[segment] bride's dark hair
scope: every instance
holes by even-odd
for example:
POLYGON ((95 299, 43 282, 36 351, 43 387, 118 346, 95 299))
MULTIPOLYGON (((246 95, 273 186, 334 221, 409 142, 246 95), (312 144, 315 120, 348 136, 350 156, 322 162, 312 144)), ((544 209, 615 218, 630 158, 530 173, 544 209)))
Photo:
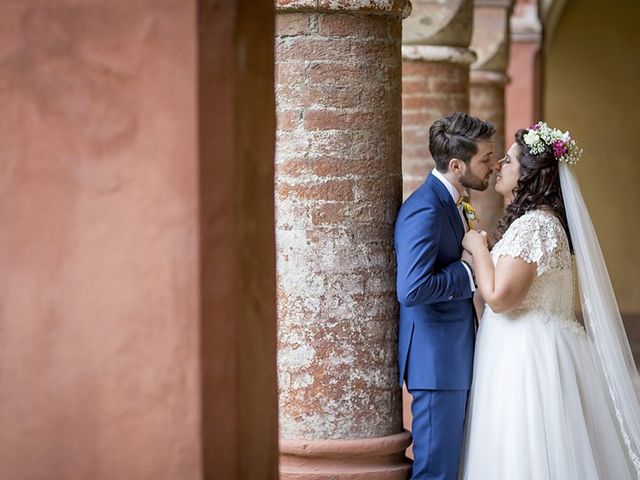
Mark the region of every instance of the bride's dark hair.
POLYGON ((515 139, 520 151, 518 159, 520 166, 520 176, 514 189, 514 198, 512 202, 506 209, 504 215, 498 224, 494 240, 499 240, 509 227, 513 221, 531 210, 542 208, 552 213, 559 218, 568 238, 571 251, 573 251, 560 184, 559 171, 559 162, 554 155, 553 148, 549 145, 545 145, 543 153, 533 155, 523 139, 528 130, 520 129, 515 134, 515 139))

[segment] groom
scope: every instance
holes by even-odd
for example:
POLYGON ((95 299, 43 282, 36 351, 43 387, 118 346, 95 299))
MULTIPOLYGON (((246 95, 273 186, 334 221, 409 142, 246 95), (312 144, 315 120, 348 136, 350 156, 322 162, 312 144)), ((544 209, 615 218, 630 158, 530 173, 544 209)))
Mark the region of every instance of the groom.
POLYGON ((456 480, 459 463, 468 391, 471 383, 475 334, 473 295, 475 288, 470 254, 463 255, 461 241, 468 227, 460 200, 467 189, 484 190, 488 187, 490 175, 497 167, 491 138, 495 132, 494 125, 460 112, 438 119, 429 129, 429 148, 436 166, 423 183, 402 205, 395 224, 395 246, 397 257, 397 293, 400 304, 399 357, 400 383, 405 382, 412 397, 412 422, 414 460, 411 480, 456 480))

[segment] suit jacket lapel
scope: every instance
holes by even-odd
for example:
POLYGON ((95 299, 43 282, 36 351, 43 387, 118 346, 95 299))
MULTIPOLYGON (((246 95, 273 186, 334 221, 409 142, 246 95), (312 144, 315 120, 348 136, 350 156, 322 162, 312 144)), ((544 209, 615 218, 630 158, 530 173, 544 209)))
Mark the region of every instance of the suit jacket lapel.
POLYGON ((462 219, 456 206, 448 190, 442 182, 430 173, 427 178, 426 182, 432 189, 445 209, 446 213, 458 239, 458 241, 462 241, 465 231, 462 219))

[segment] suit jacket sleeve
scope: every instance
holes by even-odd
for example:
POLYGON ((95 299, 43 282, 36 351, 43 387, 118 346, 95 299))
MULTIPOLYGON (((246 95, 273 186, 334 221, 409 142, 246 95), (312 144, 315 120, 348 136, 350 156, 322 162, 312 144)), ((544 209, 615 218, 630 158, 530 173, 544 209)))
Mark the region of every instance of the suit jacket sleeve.
POLYGON ((439 270, 435 268, 441 233, 441 225, 438 211, 434 205, 423 205, 409 213, 399 216, 395 229, 395 245, 397 257, 397 292, 399 302, 406 306, 412 306, 423 303, 434 303, 471 298, 473 294, 470 288, 468 274, 463 264, 457 260, 439 270))

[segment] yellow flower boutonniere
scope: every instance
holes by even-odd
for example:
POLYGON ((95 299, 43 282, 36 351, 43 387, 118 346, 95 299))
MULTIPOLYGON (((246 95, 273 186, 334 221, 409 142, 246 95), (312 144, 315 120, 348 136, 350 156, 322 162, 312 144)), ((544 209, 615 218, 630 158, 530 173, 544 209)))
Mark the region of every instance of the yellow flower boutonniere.
POLYGON ((472 205, 468 202, 462 201, 461 203, 467 220, 469 224, 469 228, 474 229, 474 224, 479 221, 476 211, 472 205))

